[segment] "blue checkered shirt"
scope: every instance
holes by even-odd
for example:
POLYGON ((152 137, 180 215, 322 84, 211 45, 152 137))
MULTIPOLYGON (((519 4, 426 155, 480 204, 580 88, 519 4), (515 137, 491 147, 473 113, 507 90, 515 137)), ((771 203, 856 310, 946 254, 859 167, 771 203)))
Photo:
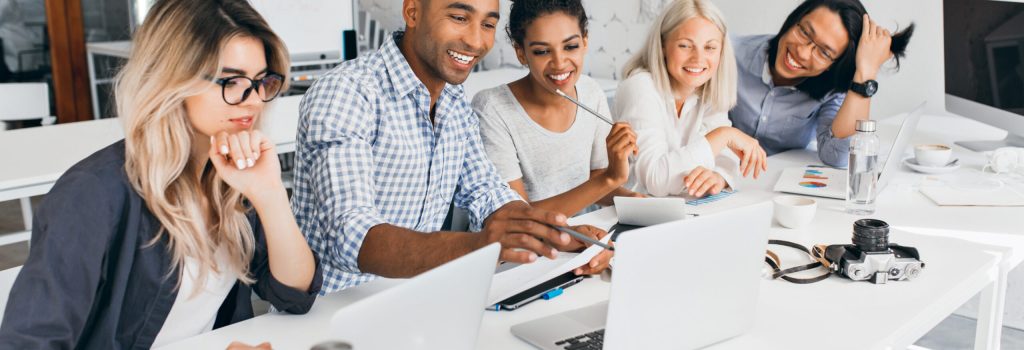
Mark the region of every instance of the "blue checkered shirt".
POLYGON ((361 272, 356 259, 369 228, 386 223, 421 232, 435 232, 440 230, 452 201, 469 212, 471 229, 479 231, 484 219, 504 204, 521 198, 502 181, 483 149, 479 131, 479 121, 466 100, 462 85, 446 85, 436 103, 435 124, 430 119, 430 96, 426 87, 416 77, 396 44, 403 34, 399 32, 376 52, 342 64, 317 80, 301 100, 296 153, 293 206, 296 218, 312 249, 324 263, 323 294, 343 289, 374 279, 374 275, 361 272))

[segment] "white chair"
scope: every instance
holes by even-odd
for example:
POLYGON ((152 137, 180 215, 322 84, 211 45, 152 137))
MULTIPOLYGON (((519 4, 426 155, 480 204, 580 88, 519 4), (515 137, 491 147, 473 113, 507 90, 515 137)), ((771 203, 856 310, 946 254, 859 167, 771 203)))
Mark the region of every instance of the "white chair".
POLYGON ((52 124, 54 120, 50 113, 49 90, 47 83, 2 83, 0 86, 0 106, 4 106, 0 114, 0 130, 6 130, 7 122, 18 121, 41 120, 44 125, 52 124))
MULTIPOLYGON (((55 119, 50 113, 49 88, 47 83, 1 83, 0 88, 0 106, 4 107, 0 112, 0 132, 7 129, 7 122, 16 121, 41 120, 42 125, 49 125, 54 123, 55 119)), ((20 198, 25 230, 32 231, 32 211, 30 198, 20 198)), ((3 164, 2 166, 16 166, 12 164, 3 164)), ((15 150, 2 150, 6 151, 17 151, 15 150)))
POLYGON ((0 271, 0 320, 2 320, 9 296, 16 278, 22 267, 18 266, 6 270, 0 271))

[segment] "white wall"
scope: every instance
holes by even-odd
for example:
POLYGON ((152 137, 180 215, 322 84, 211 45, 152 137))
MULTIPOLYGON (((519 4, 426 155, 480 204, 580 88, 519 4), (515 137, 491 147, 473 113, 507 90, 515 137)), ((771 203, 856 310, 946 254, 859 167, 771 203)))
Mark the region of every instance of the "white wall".
MULTIPOLYGON (((935 113, 944 111, 944 92, 942 42, 942 9, 940 0, 868 0, 863 2, 874 19, 891 29, 903 28, 913 21, 917 24, 917 32, 911 41, 901 70, 897 73, 891 69, 879 77, 880 91, 873 101, 872 115, 877 118, 903 113, 925 100, 929 100, 929 111, 935 113)), ((640 45, 646 36, 650 22, 668 0, 583 0, 590 17, 590 50, 585 62, 585 71, 595 77, 618 79, 622 65, 640 45)), ((732 34, 775 34, 788 14, 801 0, 772 0, 768 2, 754 2, 747 0, 713 0, 726 16, 732 34)), ((484 70, 501 66, 520 66, 503 31, 497 36, 495 47, 483 63, 484 70)), ((503 17, 507 18, 509 2, 503 1, 503 17)), ((500 24, 502 29, 505 25, 504 19, 500 24)))
MULTIPOLYGON (((885 72, 879 77, 880 91, 874 99, 872 114, 876 119, 905 112, 925 100, 929 101, 929 113, 944 113, 944 90, 942 42, 942 2, 937 0, 862 0, 872 17, 889 28, 904 27, 912 21, 917 24, 917 31, 910 43, 903 67, 899 72, 885 72)), ((583 0, 590 17, 590 50, 585 62, 585 72, 596 77, 617 79, 623 64, 640 45, 647 34, 649 23, 669 0, 583 0)), ((752 34, 775 33, 788 13, 798 5, 801 0, 778 0, 762 1, 740 0, 712 0, 726 16, 731 31, 736 34, 752 34)), ((481 64, 482 69, 513 66, 520 67, 504 31, 511 1, 501 0, 502 19, 494 48, 481 64)), ((402 26, 400 11, 402 0, 359 0, 360 9, 369 11, 375 19, 382 21, 386 27, 398 29, 402 26)))

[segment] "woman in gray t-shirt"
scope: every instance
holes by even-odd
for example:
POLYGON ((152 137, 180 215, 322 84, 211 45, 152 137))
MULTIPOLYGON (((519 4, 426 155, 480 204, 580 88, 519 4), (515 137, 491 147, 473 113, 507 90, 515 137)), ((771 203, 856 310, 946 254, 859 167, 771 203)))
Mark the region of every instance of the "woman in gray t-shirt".
POLYGON ((628 178, 628 156, 637 152, 635 134, 628 124, 621 123, 611 126, 555 93, 558 89, 605 115, 610 114, 607 99, 597 82, 581 73, 587 43, 586 28, 586 15, 578 1, 570 2, 514 3, 510 16, 508 32, 520 62, 530 68, 529 74, 519 80, 478 93, 471 104, 481 120, 481 134, 486 151, 498 170, 503 180, 534 206, 572 216, 596 203, 610 205, 612 196, 639 196, 621 187, 628 178))

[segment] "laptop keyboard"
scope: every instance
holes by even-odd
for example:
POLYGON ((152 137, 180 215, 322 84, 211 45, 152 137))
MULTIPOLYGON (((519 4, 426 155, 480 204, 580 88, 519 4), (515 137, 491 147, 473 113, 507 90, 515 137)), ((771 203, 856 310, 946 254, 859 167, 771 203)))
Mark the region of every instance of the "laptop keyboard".
POLYGON ((554 344, 568 350, 600 350, 603 345, 604 328, 596 331, 573 337, 572 337, 556 342, 554 344))

